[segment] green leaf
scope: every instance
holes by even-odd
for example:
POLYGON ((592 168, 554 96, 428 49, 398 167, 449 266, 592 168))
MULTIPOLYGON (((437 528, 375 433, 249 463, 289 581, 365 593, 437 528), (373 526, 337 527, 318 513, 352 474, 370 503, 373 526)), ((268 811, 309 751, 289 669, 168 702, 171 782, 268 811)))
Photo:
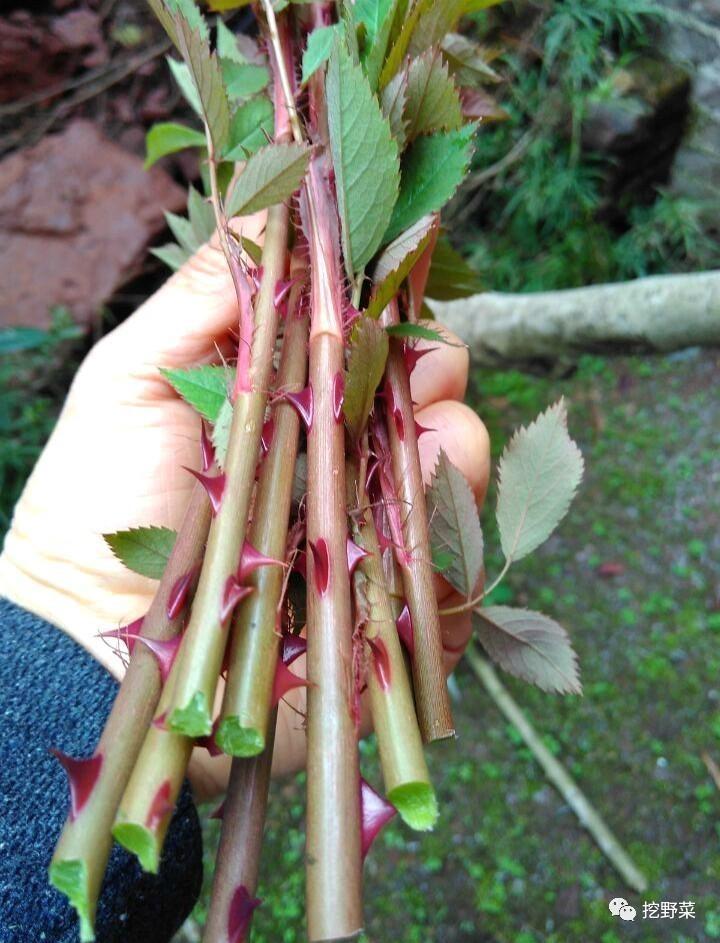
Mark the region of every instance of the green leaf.
POLYGON ((220 66, 217 56, 210 52, 208 41, 185 20, 176 17, 177 33, 177 44, 194 84, 203 119, 217 152, 221 152, 229 131, 230 117, 229 106, 220 66))
POLYGON ((496 513, 502 549, 508 563, 522 558, 534 550, 547 539, 564 516, 581 480, 583 471, 583 458, 577 446, 568 434, 565 403, 562 399, 542 413, 529 427, 519 429, 506 447, 500 460, 498 471, 498 500, 496 513))
POLYGON ((171 231, 177 240, 181 248, 185 250, 190 254, 194 253, 199 246, 191 222, 187 219, 171 212, 165 212, 165 219, 171 231))
POLYGON ((482 291, 482 285, 478 274, 452 246, 446 236, 441 235, 438 239, 433 253, 425 291, 426 297, 444 301, 467 297, 482 291))
POLYGON ((373 276, 376 286, 365 314, 371 318, 377 318, 396 294, 405 279, 429 244, 436 219, 432 213, 421 219, 384 249, 375 267, 373 276))
POLYGON ((391 12, 394 5, 393 0, 356 0, 352 10, 355 22, 365 24, 368 43, 374 42, 391 12))
POLYGON ((382 68, 379 78, 379 86, 382 90, 403 66, 410 42, 419 20, 424 13, 433 5, 434 0, 417 0, 403 19, 398 33, 393 39, 392 45, 382 68))
POLYGON ((451 562, 443 569, 443 576, 458 591, 467 597, 473 593, 483 567, 483 538, 478 511, 472 490, 461 472, 450 461, 446 453, 441 449, 427 495, 430 536, 433 555, 445 551, 451 555, 451 562))
POLYGON ((399 181, 399 166, 397 145, 392 138, 389 123, 385 118, 364 74, 341 45, 337 42, 329 63, 326 87, 330 140, 342 229, 342 238, 346 269, 350 277, 361 271, 379 247, 397 197, 399 181))
POLYGON ((485 60, 482 48, 460 34, 449 34, 443 39, 441 48, 450 70, 460 85, 474 87, 489 81, 496 82, 500 80, 500 76, 489 65, 485 60))
POLYGON ((415 57, 429 48, 440 43, 448 32, 455 28, 464 11, 466 0, 442 0, 442 2, 431 2, 426 4, 418 19, 409 41, 408 52, 411 57, 415 57))
POLYGON ((396 0, 358 0, 352 10, 356 22, 364 27, 366 36, 361 57, 362 65, 372 90, 376 89, 390 39, 396 19, 403 16, 407 3, 396 0))
POLYGON ((504 670, 549 692, 582 694, 576 656, 566 632, 559 624, 541 613, 502 606, 475 608, 477 635, 490 658, 504 670))
POLYGON ((472 154, 472 137, 475 131, 475 125, 471 124, 457 130, 418 138, 404 156, 400 193, 383 241, 389 241, 411 226, 427 213, 438 211, 453 195, 464 176, 472 154))
POLYGON ((343 409, 347 426, 352 439, 358 441, 363 432, 374 403, 375 393, 383 375, 388 354, 389 344, 387 334, 377 322, 364 317, 356 323, 351 333, 349 347, 348 367, 345 378, 343 409))
POLYGON ((149 526, 128 529, 111 534, 104 534, 103 538, 114 554, 127 568, 143 576, 153 579, 160 579, 163 573, 177 536, 174 530, 164 527, 149 526))
POLYGON ((199 35, 203 42, 209 45, 209 31, 205 20, 194 0, 148 0, 149 5, 175 46, 180 50, 179 22, 184 20, 187 25, 199 35))
POLYGON ((212 440, 215 451, 216 458, 220 468, 224 467, 233 415, 233 405, 229 398, 226 397, 216 419, 212 432, 212 440))
POLYGON ((173 270, 179 269, 189 258, 191 253, 174 243, 169 243, 159 247, 155 247, 150 249, 151 254, 153 255, 173 270))
POLYGON ((218 17, 216 23, 216 47, 218 55, 221 60, 228 60, 233 61, 239 64, 244 64, 248 61, 239 49, 235 34, 228 28, 222 19, 218 17))
POLYGON ((252 3, 252 0, 208 0, 209 9, 215 12, 222 12, 239 9, 248 6, 252 3))
POLYGON ((429 49, 411 61, 408 74, 407 97, 405 116, 407 124, 407 139, 411 140, 419 135, 442 130, 456 130, 461 126, 463 119, 459 94, 448 72, 447 66, 435 50, 429 49))
POLYGON ((423 324, 408 322, 404 322, 399 324, 387 326, 385 329, 390 336, 404 338, 423 339, 445 344, 445 345, 459 347, 465 345, 451 343, 441 332, 439 329, 429 327, 423 324))
POLYGON ((294 143, 269 145, 259 150, 250 158, 235 184, 226 207, 227 217, 252 213, 288 199, 299 186, 307 167, 311 154, 311 149, 305 145, 294 143))
POLYGON ((262 248, 256 243, 244 236, 238 236, 242 248, 254 263, 256 266, 260 266, 262 262, 262 248))
POLYGON ((168 56, 166 60, 169 66, 174 79, 185 99, 202 120, 203 117, 203 111, 199 96, 188 67, 185 63, 176 60, 168 56))
POLYGON ((404 117, 404 113, 407 100, 407 87, 408 79, 407 70, 402 70, 395 75, 381 93, 381 108, 390 125, 392 134, 397 143, 399 151, 403 149, 406 141, 406 125, 404 117))
POLYGON ((191 185, 188 194, 188 214, 195 241, 195 247, 199 248, 209 240, 215 231, 216 225, 214 210, 209 200, 205 198, 191 185))
POLYGON ((266 87, 270 77, 268 69, 264 66, 255 64, 247 63, 240 64, 235 61, 221 59, 220 64, 227 93, 230 100, 235 101, 248 99, 255 95, 266 87))
POLYGON ((152 126, 146 134, 146 158, 144 166, 147 170, 159 159, 169 154, 193 147, 204 147, 206 143, 205 135, 201 132, 177 123, 169 122, 161 122, 152 126))
POLYGON ((265 95, 258 95, 239 107, 232 117, 229 135, 228 148, 225 158, 229 161, 244 161, 268 142, 268 138, 272 136, 274 115, 272 103, 265 95))
POLYGON ((217 422, 222 407, 227 398, 229 378, 227 368, 223 366, 213 365, 206 365, 187 369, 161 369, 161 373, 181 397, 203 417, 213 423, 217 422))
POLYGON ((342 35, 343 24, 333 24, 333 25, 316 29, 309 34, 307 45, 302 57, 302 83, 305 84, 308 80, 330 57, 336 37, 342 35))

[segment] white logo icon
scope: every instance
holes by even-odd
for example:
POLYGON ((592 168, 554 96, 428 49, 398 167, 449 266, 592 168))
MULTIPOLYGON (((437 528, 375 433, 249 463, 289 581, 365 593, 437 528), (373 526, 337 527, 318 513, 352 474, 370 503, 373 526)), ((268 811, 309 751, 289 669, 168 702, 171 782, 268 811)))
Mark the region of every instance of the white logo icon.
POLYGON ((636 914, 636 909, 632 906, 623 898, 618 897, 611 900, 608 905, 610 912, 613 916, 618 917, 624 921, 634 921, 636 914))

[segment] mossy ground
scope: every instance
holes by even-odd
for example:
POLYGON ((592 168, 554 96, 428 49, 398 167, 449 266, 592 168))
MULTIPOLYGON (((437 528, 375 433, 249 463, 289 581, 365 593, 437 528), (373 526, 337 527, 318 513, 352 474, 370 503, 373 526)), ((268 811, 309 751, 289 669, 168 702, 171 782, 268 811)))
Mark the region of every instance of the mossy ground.
MULTIPOLYGON (((650 879, 650 890, 641 896, 625 887, 464 664, 453 682, 458 740, 430 750, 429 760, 440 803, 441 816, 433 834, 413 834, 398 821, 384 831, 366 862, 366 940, 400 943, 499 941, 508 943, 592 943, 720 940, 720 796, 701 758, 705 750, 720 762, 720 510, 720 419, 716 355, 691 353, 668 358, 607 360, 585 357, 576 373, 566 380, 474 372, 468 399, 488 421, 497 454, 515 426, 529 420, 561 394, 569 399, 571 432, 583 448, 587 466, 585 482, 568 518, 550 542, 514 570, 494 600, 544 609, 570 630, 582 663, 585 697, 553 697, 506 677, 509 688, 650 879), (642 920, 642 900, 695 901, 696 920, 642 920), (606 902, 621 894, 640 911, 633 924, 611 918, 606 902), (622 564, 622 572, 609 579, 599 575, 601 563, 622 564)), ((260 895, 265 901, 255 916, 254 943, 293 943, 304 940, 303 775, 272 787, 260 895)), ((492 523, 493 491, 484 516, 490 577, 501 565, 492 523)), ((373 740, 363 744, 363 770, 372 783, 382 784, 373 740)), ((207 876, 209 881, 218 823, 207 821, 207 876)), ((205 894, 194 915, 200 923, 208 900, 205 894)))

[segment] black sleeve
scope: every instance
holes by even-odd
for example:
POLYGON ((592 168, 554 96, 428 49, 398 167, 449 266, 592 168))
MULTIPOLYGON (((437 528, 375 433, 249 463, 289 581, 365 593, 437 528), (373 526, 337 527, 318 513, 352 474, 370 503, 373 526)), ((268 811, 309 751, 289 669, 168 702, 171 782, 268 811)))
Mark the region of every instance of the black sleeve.
MULTIPOLYGON (((80 939, 75 914, 63 896, 48 884, 47 869, 68 810, 68 789, 63 769, 49 751, 53 746, 76 758, 92 755, 117 691, 117 681, 83 649, 61 631, 6 600, 0 599, 0 850, 0 943, 75 943, 80 939)), ((202 849, 198 817, 186 783, 170 828, 158 876, 143 874, 134 857, 117 846, 113 849, 99 904, 96 925, 97 943, 167 943, 189 914, 199 893, 202 877, 202 849)))

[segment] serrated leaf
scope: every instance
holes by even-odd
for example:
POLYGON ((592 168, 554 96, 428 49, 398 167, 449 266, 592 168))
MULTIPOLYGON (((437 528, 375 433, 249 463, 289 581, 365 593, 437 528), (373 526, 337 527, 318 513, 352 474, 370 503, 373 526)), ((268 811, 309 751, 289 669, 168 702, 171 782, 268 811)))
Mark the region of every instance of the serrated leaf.
POLYGON ((448 64, 450 71, 455 77, 459 85, 475 87, 483 83, 500 81, 500 77, 485 60, 485 55, 482 48, 461 34, 452 33, 444 37, 441 45, 442 53, 448 64))
POLYGON ((220 63, 223 79, 228 97, 232 101, 244 101, 255 95, 267 86, 270 76, 268 69, 264 66, 250 63, 241 63, 231 60, 221 59, 220 63))
POLYGON ((191 253, 174 243, 169 243, 162 246, 151 248, 149 252, 173 270, 179 269, 189 258, 191 253))
POLYGON ((384 114, 389 122, 392 134, 401 152, 404 147, 406 139, 406 126, 404 114, 407 97, 407 70, 400 70, 383 90, 381 94, 381 106, 384 114))
POLYGON ((202 120, 203 117, 203 111, 199 96, 188 67, 185 63, 174 59, 168 56, 166 60, 169 66, 174 79, 184 98, 202 120))
POLYGON ((216 225, 215 215, 210 201, 206 199, 191 185, 188 192, 188 215, 192 230, 198 248, 209 240, 215 231, 216 225))
POLYGON ((371 318, 377 318, 397 293, 401 285, 430 242, 436 218, 432 213, 424 217, 385 248, 379 258, 374 271, 373 277, 376 285, 365 314, 371 318))
POLYGON ((443 569, 443 576, 459 592, 468 597, 472 594, 481 573, 483 564, 483 538, 478 511, 472 490, 461 472, 450 461, 446 453, 441 449, 427 495, 427 502, 431 543, 433 554, 445 551, 451 555, 451 562, 443 569))
POLYGON ((256 243, 244 236, 238 236, 243 250, 250 258, 256 266, 260 266, 262 262, 262 248, 256 243))
POLYGON ((437 51, 431 48, 411 61, 408 73, 407 94, 405 113, 407 139, 411 140, 420 135, 442 130, 457 130, 462 124, 462 111, 458 92, 445 64, 437 51))
POLYGON ((222 19, 218 16, 216 26, 216 47, 218 55, 221 60, 229 60, 244 65, 247 61, 245 57, 241 52, 238 46, 235 35, 227 26, 222 19))
POLYGON ((364 24, 366 28, 368 41, 372 41, 377 37, 393 7, 393 0, 357 0, 352 7, 353 16, 356 22, 364 24))
POLYGON ((343 408, 346 423, 352 439, 357 441, 361 436, 373 407, 375 393, 383 375, 388 354, 389 344, 387 334, 377 322, 363 317, 357 322, 352 331, 349 344, 348 368, 346 372, 343 408))
POLYGON ((204 42, 209 44, 209 31, 205 20, 194 0, 148 0, 149 5, 175 46, 179 48, 178 25, 178 19, 184 19, 191 29, 195 30, 204 42))
POLYGON ((429 340, 449 346, 459 347, 464 345, 450 342, 439 329, 427 327, 426 325, 412 322, 403 322, 399 324, 387 326, 385 330, 389 335, 394 337, 429 340))
POLYGON ((579 449, 568 433, 565 403, 562 399, 545 411, 529 427, 518 429, 505 449, 499 463, 497 517, 502 549, 508 563, 520 559, 530 553, 546 540, 565 515, 582 477, 583 459, 579 449))
POLYGON ((252 213, 288 199, 299 186, 307 167, 311 154, 311 149, 305 145, 294 143, 269 145, 259 150, 250 158, 235 184, 226 207, 227 217, 252 213))
POLYGON ((174 530, 164 527, 149 526, 133 528, 102 536, 114 554, 128 569, 152 579, 160 579, 163 573, 177 536, 174 530))
POLYGON ((176 214, 169 212, 164 213, 167 224, 181 247, 190 254, 194 253, 199 246, 197 239, 192 226, 189 220, 176 214))
POLYGON ((161 369, 161 373, 181 397, 203 417, 212 423, 216 423, 222 407, 227 398, 229 377, 225 366, 206 365, 187 369, 161 369))
POLYGON ((411 7, 407 15, 403 17, 399 30, 393 30, 392 41, 390 49, 381 70, 378 82, 380 90, 384 88, 392 78, 403 66, 410 42, 419 20, 426 11, 432 7, 434 0, 418 0, 411 7))
POLYGON ((400 193, 383 241, 389 241, 411 226, 425 214, 438 211, 453 195, 464 176, 472 154, 472 137, 475 131, 475 125, 467 125, 457 130, 418 138, 406 152, 403 159, 400 193))
POLYGON ((161 158, 170 154, 192 147, 204 147, 206 143, 205 135, 201 132, 178 123, 168 122, 161 122, 152 126, 146 134, 146 157, 144 165, 146 170, 161 158))
POLYGON ((416 57, 427 49, 441 42, 445 35, 453 29, 463 14, 466 0, 443 0, 439 3, 433 2, 426 4, 419 17, 408 44, 408 52, 411 57, 416 57))
POLYGON ((342 230, 343 247, 346 269, 350 277, 363 269, 380 245, 398 193, 399 179, 398 148, 392 137, 389 124, 385 118, 361 68, 355 64, 343 46, 336 42, 328 69, 326 87, 330 140, 342 230))
POLYGON ((356 22, 364 27, 366 35, 361 56, 362 65, 372 90, 376 89, 395 21, 404 14, 406 2, 400 3, 396 0, 358 0, 353 7, 353 15, 356 22))
POLYGON ((426 297, 444 301, 467 297, 482 291, 482 284, 479 276, 465 260, 452 246, 446 236, 441 235, 438 239, 433 253, 425 291, 426 297))
POLYGON ((177 45, 186 64, 196 90, 202 116, 217 152, 221 152, 229 131, 230 115, 228 100, 218 59, 215 53, 210 52, 208 41, 184 19, 176 16, 177 38, 177 45))
POLYGON ((501 606, 494 606, 475 609, 477 631, 479 639, 490 658, 508 673, 536 685, 545 691, 578 694, 582 693, 576 656, 566 632, 559 624, 541 613, 501 606))
POLYGON ((337 23, 330 26, 315 29, 309 34, 306 48, 303 53, 302 64, 302 84, 305 84, 312 75, 327 62, 332 51, 336 36, 342 35, 343 25, 337 23))
POLYGON ((233 408, 231 400, 227 396, 218 413, 212 432, 212 440, 215 451, 216 459, 221 469, 224 467, 233 415, 233 408))
POLYGON ((225 158, 229 161, 243 161, 256 152, 268 142, 268 138, 272 136, 274 112, 272 104, 266 96, 260 95, 251 99, 239 107, 232 117, 227 148, 225 158))

